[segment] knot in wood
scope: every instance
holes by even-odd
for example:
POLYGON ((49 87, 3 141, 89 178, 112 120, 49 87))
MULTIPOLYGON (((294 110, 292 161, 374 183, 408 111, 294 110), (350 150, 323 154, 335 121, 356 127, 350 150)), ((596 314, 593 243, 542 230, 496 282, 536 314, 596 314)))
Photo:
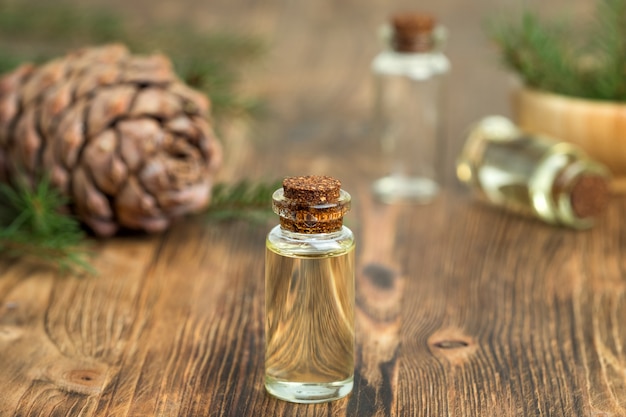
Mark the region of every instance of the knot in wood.
POLYGON ((68 381, 70 381, 76 384, 79 384, 87 386, 96 386, 100 385, 101 373, 96 370, 92 369, 79 369, 68 372, 67 377, 68 381))
POLYGON ((45 368, 42 379, 53 383, 62 390, 66 392, 87 395, 93 395, 101 393, 105 385, 109 369, 106 365, 99 363, 74 363, 68 360, 59 360, 45 368))
POLYGON ((4 325, 0 325, 0 341, 4 341, 9 342, 14 341, 21 338, 23 331, 20 327, 14 326, 4 325))
POLYGON ((376 288, 380 290, 389 290, 393 289, 398 276, 397 271, 386 266, 381 264, 371 263, 364 266, 363 273, 376 288))
POLYGON ((433 343, 435 347, 441 349, 456 349, 466 347, 470 344, 467 341, 463 340, 443 340, 441 341, 433 343))
POLYGON ((428 338, 428 345, 432 354, 454 365, 459 365, 466 362, 478 348, 476 341, 472 337, 465 334, 461 329, 455 328, 445 328, 437 331, 428 338))
POLYGON ((358 284, 356 290, 356 303, 360 311, 365 314, 372 323, 380 328, 383 327, 392 328, 399 323, 402 303, 405 279, 399 272, 397 268, 379 263, 372 262, 365 265, 362 269, 357 272, 357 276, 358 284))

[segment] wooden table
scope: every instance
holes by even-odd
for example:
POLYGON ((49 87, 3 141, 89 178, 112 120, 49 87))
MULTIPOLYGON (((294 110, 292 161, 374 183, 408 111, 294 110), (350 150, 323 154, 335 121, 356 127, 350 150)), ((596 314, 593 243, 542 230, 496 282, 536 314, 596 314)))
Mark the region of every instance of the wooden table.
MULTIPOLYGON (((454 182, 452 167, 468 124, 489 113, 508 114, 508 81, 482 32, 483 19, 498 3, 494 0, 468 2, 445 0, 429 6, 451 29, 449 52, 453 64, 447 122, 446 188, 431 206, 381 206, 370 199, 368 184, 375 169, 367 150, 366 131, 370 93, 368 63, 378 48, 373 33, 391 7, 375 0, 331 2, 251 2, 222 0, 201 5, 189 0, 170 7, 153 8, 148 0, 140 0, 133 7, 158 15, 184 16, 199 24, 233 27, 265 35, 272 47, 265 62, 251 71, 247 89, 269 101, 272 112, 264 121, 223 129, 228 159, 220 177, 223 181, 249 177, 272 178, 305 173, 329 174, 341 179, 354 198, 354 209, 346 220, 358 238, 356 374, 354 392, 346 400, 320 405, 295 405, 270 398, 263 389, 264 237, 271 225, 255 225, 240 221, 214 224, 199 218, 185 220, 161 236, 116 238, 95 243, 97 277, 81 278, 60 275, 31 263, 0 258, 0 416, 564 416, 626 416, 626 225, 626 199, 615 196, 607 213, 591 231, 579 232, 555 228, 481 205, 454 182)), ((584 2, 560 0, 547 6, 553 11, 566 6, 578 13, 585 10, 584 2)), ((112 7, 125 7, 121 0, 112 7)))

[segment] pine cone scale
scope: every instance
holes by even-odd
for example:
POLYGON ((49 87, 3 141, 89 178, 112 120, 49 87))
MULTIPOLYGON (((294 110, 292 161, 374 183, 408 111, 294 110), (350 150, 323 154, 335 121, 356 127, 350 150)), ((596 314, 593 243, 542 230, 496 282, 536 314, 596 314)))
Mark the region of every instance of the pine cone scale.
POLYGON ((121 72, 119 68, 115 67, 106 67, 97 69, 94 73, 88 73, 83 77, 77 77, 77 84, 73 93, 74 97, 81 98, 97 91, 98 88, 115 84, 119 80, 121 72))
POLYGON ((0 79, 0 146, 6 147, 12 122, 20 112, 20 106, 19 97, 17 90, 21 84, 33 71, 33 65, 27 64, 19 67, 12 73, 0 79))
POLYGON ((131 57, 128 61, 127 65, 121 79, 122 82, 131 83, 136 83, 142 85, 165 84, 176 81, 170 61, 165 57, 161 55, 155 55, 147 57, 131 57))
POLYGON ((198 145, 204 157, 208 162, 211 170, 218 169, 222 162, 222 149, 211 126, 209 124, 205 119, 198 117, 193 117, 192 120, 199 130, 199 135, 196 137, 205 138, 211 138, 211 140, 203 140, 199 141, 198 145))
POLYGON ((208 114, 210 111, 210 103, 206 96, 181 83, 176 83, 169 88, 171 92, 179 97, 183 102, 183 108, 188 115, 208 114))
POLYGON ((128 114, 131 102, 136 94, 136 89, 131 86, 122 85, 105 89, 96 94, 94 98, 92 99, 88 117, 88 128, 87 135, 90 137, 96 135, 106 128, 110 127, 116 119, 128 114))
POLYGON ((143 161, 149 156, 153 155, 158 148, 160 148, 164 138, 164 133, 156 121, 149 119, 137 119, 135 120, 126 120, 118 123, 118 129, 123 138, 127 138, 121 144, 121 156, 128 166, 131 171, 135 172, 139 170, 143 161))
POLYGON ((205 184, 199 184, 192 187, 188 187, 179 191, 171 191, 159 194, 159 198, 158 200, 161 207, 167 208, 171 211, 179 215, 183 214, 190 211, 193 212, 201 209, 208 200, 210 194, 206 191, 209 187, 205 184))
POLYGON ((135 228, 141 228, 150 231, 156 231, 155 227, 160 227, 164 228, 169 225, 169 221, 159 208, 156 199, 144 191, 135 178, 131 177, 117 196, 115 200, 115 205, 120 221, 135 228))
POLYGON ((14 152, 11 158, 15 167, 22 167, 28 172, 34 172, 38 167, 38 160, 37 160, 42 142, 36 127, 36 109, 31 108, 22 115, 15 128, 16 133, 21 139, 14 144, 13 148, 14 152))
POLYGON ((127 166, 117 155, 118 140, 116 132, 112 130, 106 130, 91 141, 85 148, 84 158, 92 162, 88 167, 91 176, 98 187, 106 194, 110 196, 114 196, 128 176, 128 170, 127 166))
POLYGON ((44 96, 41 106, 40 127, 41 131, 48 135, 52 134, 54 132, 55 122, 57 122, 62 112, 72 104, 72 85, 68 82, 66 82, 57 88, 49 90, 44 96))
POLYGON ((45 65, 28 78, 21 88, 22 92, 22 106, 26 107, 41 96, 47 89, 62 81, 65 75, 65 63, 61 60, 55 60, 45 65))
POLYGON ((79 152, 86 140, 84 132, 84 118, 86 101, 79 101, 64 114, 57 126, 57 132, 56 141, 50 145, 56 146, 55 161, 61 161, 66 168, 70 169, 77 164, 79 152))
POLYGON ((184 136, 190 139, 198 139, 199 133, 194 124, 190 118, 181 116, 182 117, 176 117, 170 120, 165 124, 165 128, 172 133, 184 136))
POLYGON ((73 181, 72 185, 75 195, 81 197, 76 200, 76 204, 79 214, 84 214, 104 220, 112 220, 113 214, 107 199, 103 194, 99 192, 92 182, 83 168, 79 166, 73 173, 73 181))
POLYGON ((131 113, 134 116, 153 116, 160 119, 165 120, 169 119, 183 112, 180 101, 174 96, 162 90, 155 88, 148 88, 139 92, 131 113))

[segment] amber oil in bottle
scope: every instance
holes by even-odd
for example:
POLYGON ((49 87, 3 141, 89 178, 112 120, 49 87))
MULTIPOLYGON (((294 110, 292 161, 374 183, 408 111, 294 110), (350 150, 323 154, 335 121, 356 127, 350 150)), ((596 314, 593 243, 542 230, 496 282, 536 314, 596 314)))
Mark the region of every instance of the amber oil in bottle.
POLYGON ((341 189, 339 181, 326 176, 288 177, 273 195, 273 209, 280 217, 280 225, 273 228, 267 236, 265 281, 266 313, 265 331, 266 341, 265 372, 265 387, 269 393, 282 400, 300 403, 326 402, 344 397, 351 392, 353 385, 354 359, 354 287, 355 281, 354 238, 352 232, 342 224, 343 215, 350 209, 350 195, 341 189))
POLYGON ((457 175, 460 180, 475 189, 487 201, 515 212, 531 215, 548 223, 582 229, 592 226, 594 220, 606 207, 609 197, 609 170, 601 164, 591 159, 575 145, 543 136, 531 134, 521 131, 509 120, 500 116, 490 116, 480 121, 470 132, 457 165, 457 175))

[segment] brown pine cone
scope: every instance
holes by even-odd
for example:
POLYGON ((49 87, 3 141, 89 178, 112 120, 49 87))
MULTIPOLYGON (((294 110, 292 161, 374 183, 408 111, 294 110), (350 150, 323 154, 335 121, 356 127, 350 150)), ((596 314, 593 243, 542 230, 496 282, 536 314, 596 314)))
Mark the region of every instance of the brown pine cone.
POLYGON ((98 236, 109 236, 124 228, 156 232, 166 229, 173 218, 205 207, 209 201, 213 175, 221 162, 221 147, 214 135, 208 116, 210 104, 206 96, 186 86, 174 74, 169 60, 162 55, 134 56, 122 45, 108 45, 102 47, 82 49, 37 68, 27 64, 0 78, 0 181, 11 181, 24 175, 32 184, 44 175, 48 175, 52 184, 70 198, 75 212, 98 236))

